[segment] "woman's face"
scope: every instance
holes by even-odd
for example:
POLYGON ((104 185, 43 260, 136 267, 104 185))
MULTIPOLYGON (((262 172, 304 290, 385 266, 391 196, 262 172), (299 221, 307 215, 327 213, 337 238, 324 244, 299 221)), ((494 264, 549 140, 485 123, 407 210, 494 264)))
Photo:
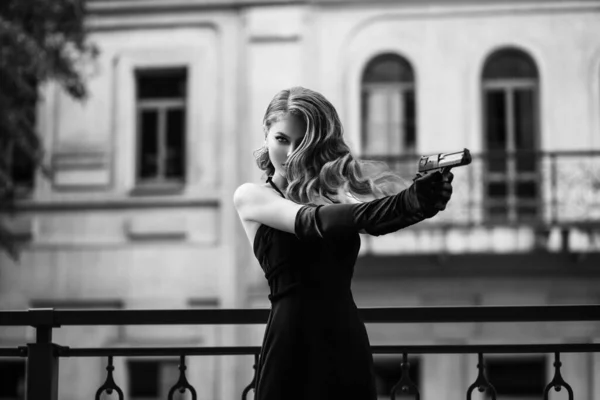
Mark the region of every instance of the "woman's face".
POLYGON ((288 114, 272 124, 268 132, 266 140, 270 159, 275 169, 275 174, 280 176, 286 179, 285 167, 285 163, 287 159, 300 145, 304 137, 306 129, 304 121, 300 118, 296 116, 288 114))

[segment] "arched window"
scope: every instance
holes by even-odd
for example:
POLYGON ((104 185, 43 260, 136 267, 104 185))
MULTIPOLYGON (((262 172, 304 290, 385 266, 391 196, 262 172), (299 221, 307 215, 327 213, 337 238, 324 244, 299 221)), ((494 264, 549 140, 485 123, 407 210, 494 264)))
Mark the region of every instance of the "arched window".
POLYGON ((485 209, 487 218, 512 222, 535 219, 540 215, 539 190, 539 170, 537 153, 538 145, 539 80, 537 68, 532 58, 523 51, 513 48, 506 48, 497 51, 490 55, 485 64, 482 76, 483 103, 483 129, 485 149, 488 154, 485 175, 485 209))
POLYGON ((362 77, 362 147, 364 155, 379 156, 394 156, 414 153, 416 140, 415 109, 415 87, 413 70, 409 62, 401 56, 394 54, 382 54, 374 58, 367 64, 362 77))

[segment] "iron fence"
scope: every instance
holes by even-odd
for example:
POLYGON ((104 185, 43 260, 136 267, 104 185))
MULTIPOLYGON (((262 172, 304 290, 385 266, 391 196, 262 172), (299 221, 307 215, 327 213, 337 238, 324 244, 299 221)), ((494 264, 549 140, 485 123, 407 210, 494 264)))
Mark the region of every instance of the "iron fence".
MULTIPOLYGON (((30 326, 36 329, 36 342, 13 348, 0 348, 0 357, 26 357, 26 400, 56 400, 58 395, 58 375, 59 359, 67 357, 107 357, 106 380, 96 392, 96 400, 104 393, 117 393, 119 400, 124 399, 123 391, 113 377, 113 357, 150 356, 179 356, 179 376, 169 392, 168 398, 172 399, 175 392, 189 392, 194 400, 199 389, 192 386, 186 378, 186 357, 201 356, 247 355, 253 357, 256 366, 261 348, 254 346, 181 347, 165 347, 73 348, 52 343, 52 331, 63 326, 144 325, 242 325, 267 323, 269 309, 168 310, 92 310, 88 311, 43 309, 30 309, 26 311, 0 311, 0 326, 30 326)), ((574 400, 573 390, 561 375, 561 353, 600 353, 600 343, 581 343, 458 345, 402 345, 372 346, 373 354, 402 354, 401 375, 389 395, 392 400, 399 394, 409 395, 418 400, 420 396, 419 388, 410 377, 408 355, 423 354, 473 354, 477 356, 477 377, 467 389, 466 396, 469 400, 476 389, 482 392, 487 391, 491 399, 496 399, 497 394, 485 371, 485 356, 491 354, 554 354, 554 376, 545 387, 542 398, 547 399, 550 391, 566 389, 569 400, 574 400)), ((500 323, 523 322, 568 322, 583 321, 600 322, 600 305, 566 305, 560 306, 403 307, 399 308, 360 308, 361 316, 365 323, 456 323, 489 322, 500 323)), ((240 394, 243 400, 254 387, 254 378, 240 394)))

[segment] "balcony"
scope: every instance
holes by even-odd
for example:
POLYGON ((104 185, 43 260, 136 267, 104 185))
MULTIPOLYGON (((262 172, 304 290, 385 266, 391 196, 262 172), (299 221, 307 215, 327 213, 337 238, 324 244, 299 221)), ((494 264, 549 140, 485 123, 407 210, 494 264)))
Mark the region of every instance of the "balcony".
MULTIPOLYGON (((600 225, 600 151, 565 151, 545 152, 518 151, 514 152, 493 152, 473 154, 470 166, 455 168, 454 192, 449 209, 435 219, 440 223, 459 225, 484 225, 497 224, 508 225, 568 226, 593 224, 600 225)), ((405 176, 414 176, 419 156, 386 157, 374 156, 369 158, 385 161, 394 170, 405 176)))
MULTIPOLYGON (((493 152, 472 154, 473 161, 469 166, 454 168, 454 193, 447 209, 435 217, 407 230, 395 233, 384 239, 365 237, 362 248, 365 253, 398 255, 404 250, 410 253, 526 253, 538 251, 584 254, 600 252, 600 151, 564 151, 544 152, 518 151, 514 152, 493 152)), ((383 161, 404 177, 415 176, 419 155, 395 156, 369 156, 365 158, 383 161)))
MULTIPOLYGON (((36 331, 35 343, 25 343, 21 346, 0 348, 0 357, 22 358, 26 360, 26 400, 57 400, 59 384, 58 373, 60 360, 69 357, 99 357, 105 359, 106 370, 104 383, 96 390, 96 400, 104 393, 117 395, 119 399, 129 398, 114 377, 115 368, 114 359, 121 357, 179 357, 179 375, 170 383, 169 400, 176 392, 187 393, 195 400, 203 387, 194 387, 192 378, 186 375, 186 361, 189 357, 241 355, 251 357, 257 363, 260 347, 250 346, 186 347, 118 347, 74 348, 53 343, 52 336, 53 330, 71 326, 175 325, 236 325, 263 324, 267 321, 269 309, 193 310, 106 310, 84 311, 41 309, 30 309, 26 311, 0 311, 0 326, 33 326, 36 331)), ((576 394, 561 373, 561 355, 567 353, 600 353, 600 344, 592 340, 539 344, 532 338, 525 343, 408 345, 371 346, 373 354, 402 354, 401 372, 389 394, 390 399, 420 398, 420 389, 410 375, 408 357, 417 354, 466 354, 475 359, 476 368, 468 373, 471 384, 463 388, 468 400, 477 392, 486 392, 487 398, 495 399, 500 395, 494 387, 494 382, 485 371, 487 356, 501 354, 549 354, 552 358, 552 374, 537 397, 547 399, 551 391, 567 391, 569 400, 575 399, 576 394)), ((359 311, 366 324, 391 324, 429 323, 442 324, 485 323, 547 323, 551 326, 564 322, 591 323, 597 335, 600 321, 600 305, 566 305, 562 306, 454 307, 364 308, 359 311)), ((254 378, 239 395, 244 400, 254 387, 254 378)))

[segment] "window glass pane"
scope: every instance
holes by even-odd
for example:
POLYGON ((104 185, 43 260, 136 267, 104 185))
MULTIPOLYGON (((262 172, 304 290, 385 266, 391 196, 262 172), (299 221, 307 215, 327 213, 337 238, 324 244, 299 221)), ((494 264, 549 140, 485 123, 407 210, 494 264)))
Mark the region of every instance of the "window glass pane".
POLYGON ((128 362, 129 383, 129 393, 132 398, 157 397, 159 396, 159 370, 160 364, 156 361, 132 361, 134 360, 128 362))
POLYGON ((416 149, 416 115, 415 98, 415 94, 413 90, 409 90, 404 93, 404 105, 405 127, 404 125, 405 132, 405 136, 404 151, 407 153, 415 153, 416 149))
POLYGON ((525 206, 521 205, 517 207, 517 213, 518 219, 521 221, 534 220, 539 217, 539 207, 535 206, 525 206))
POLYGON ((524 153, 517 158, 517 171, 536 171, 536 159, 533 152, 536 148, 535 143, 534 89, 519 89, 514 91, 515 138, 515 148, 524 153))
POLYGON ((184 133, 185 119, 185 112, 181 109, 172 109, 167 111, 166 154, 166 177, 171 178, 184 178, 185 156, 185 137, 184 133))
POLYGON ((486 62, 483 73, 483 79, 499 79, 522 78, 537 78, 538 75, 536 65, 530 56, 521 50, 515 49, 505 49, 496 52, 490 56, 486 62))
POLYGON ((507 128, 506 123, 506 111, 505 92, 500 90, 489 91, 485 92, 486 100, 486 121, 487 143, 489 150, 505 150, 507 145, 507 137, 506 132, 507 128))
POLYGON ((374 156, 395 156, 414 152, 415 144, 415 124, 414 91, 403 90, 397 87, 371 87, 363 93, 363 147, 366 154, 374 156))
POLYGON ((491 197, 505 197, 508 193, 507 187, 507 183, 505 182, 493 182, 488 184, 488 196, 491 197))
POLYGON ((383 54, 372 59, 367 66, 363 75, 363 83, 374 83, 397 82, 414 82, 413 70, 409 62, 402 57, 395 54, 383 54))
POLYGON ((137 71, 137 99, 156 99, 179 98, 185 98, 186 94, 186 88, 187 72, 185 68, 173 69, 145 70, 137 71))
MULTIPOLYGON (((508 216, 508 207, 505 205, 493 205, 487 207, 488 213, 488 220, 497 221, 506 221, 506 220, 508 216)), ((506 203, 505 201, 501 201, 501 202, 506 203)))
POLYGON ((153 110, 143 110, 140 114, 140 133, 139 137, 140 143, 139 147, 140 151, 139 177, 143 179, 148 178, 154 178, 158 176, 159 171, 158 134, 158 112, 153 110))
POLYGON ((361 133, 362 147, 362 151, 367 154, 373 154, 368 147, 369 131, 369 115, 370 111, 369 102, 369 92, 363 89, 361 93, 361 133))
POLYGON ((538 157, 535 152, 529 151, 523 151, 522 149, 521 153, 516 156, 516 165, 517 171, 528 172, 532 172, 537 170, 537 161, 538 157))
POLYGON ((387 98, 387 113, 385 133, 387 137, 387 142, 388 146, 387 153, 391 155, 403 154, 403 145, 405 141, 405 132, 403 128, 405 124, 404 105, 404 96, 400 91, 392 90, 388 90, 385 94, 387 98))
POLYGON ((366 102, 369 112, 367 116, 365 140, 365 153, 373 155, 388 155, 390 147, 389 147, 387 131, 388 125, 388 112, 387 97, 385 91, 379 90, 373 90, 368 93, 366 102))
POLYGON ((514 91, 515 134, 516 146, 517 150, 533 150, 535 147, 534 116, 534 89, 518 89, 514 91))
POLYGON ((529 182, 518 182, 516 185, 516 193, 517 197, 526 198, 532 199, 537 197, 538 193, 538 185, 533 180, 529 182))
POLYGON ((9 361, 0 361, 0 377, 1 381, 0 388, 0 398, 15 399, 23 399, 25 390, 25 362, 18 360, 11 360, 9 361))
POLYGON ((507 134, 505 92, 501 90, 489 90, 485 92, 485 113, 486 129, 487 149, 492 153, 488 159, 488 169, 491 171, 505 171, 506 167, 506 158, 504 154, 495 154, 492 152, 505 151, 507 146, 507 134))

